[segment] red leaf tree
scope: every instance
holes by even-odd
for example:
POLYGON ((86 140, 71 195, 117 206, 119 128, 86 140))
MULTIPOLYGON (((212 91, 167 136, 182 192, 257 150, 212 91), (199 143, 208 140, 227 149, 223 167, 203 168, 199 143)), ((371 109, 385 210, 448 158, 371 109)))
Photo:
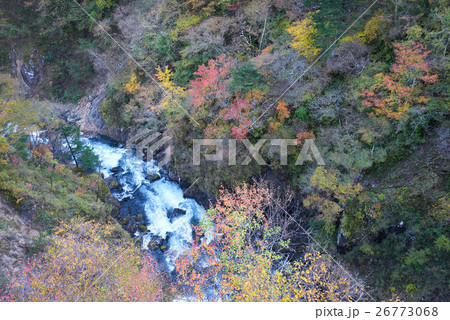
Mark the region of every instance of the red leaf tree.
POLYGON ((204 105, 213 103, 215 99, 220 99, 227 96, 227 88, 223 82, 229 72, 230 63, 226 61, 225 56, 221 55, 215 60, 213 59, 209 60, 208 65, 200 65, 198 69, 194 74, 199 77, 191 81, 191 88, 189 91, 193 98, 191 103, 197 108, 204 105))

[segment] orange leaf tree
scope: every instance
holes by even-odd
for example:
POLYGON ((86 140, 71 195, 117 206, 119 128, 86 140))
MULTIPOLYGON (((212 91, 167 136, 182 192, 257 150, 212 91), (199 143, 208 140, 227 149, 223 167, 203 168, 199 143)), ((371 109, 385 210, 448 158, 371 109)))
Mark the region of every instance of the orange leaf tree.
POLYGON ((398 43, 394 44, 394 49, 396 57, 396 62, 391 68, 391 72, 386 74, 380 73, 375 76, 376 83, 368 89, 363 89, 361 94, 363 107, 372 111, 377 115, 382 115, 392 119, 399 120, 402 115, 415 103, 427 103, 430 99, 423 94, 422 87, 426 84, 432 83, 437 81, 437 76, 432 74, 428 63, 426 59, 429 53, 426 49, 420 42, 409 41, 404 43, 398 43))
POLYGON ((238 141, 239 140, 245 139, 245 136, 252 124, 248 117, 248 113, 251 107, 250 100, 246 99, 242 99, 236 98, 231 104, 230 108, 226 109, 226 112, 224 116, 224 120, 232 120, 236 121, 236 126, 232 127, 231 135, 235 137, 238 141))
POLYGON ((274 121, 269 123, 269 127, 272 132, 276 132, 286 119, 290 117, 290 112, 288 108, 288 104, 284 101, 279 101, 276 108, 277 112, 277 121, 274 121))

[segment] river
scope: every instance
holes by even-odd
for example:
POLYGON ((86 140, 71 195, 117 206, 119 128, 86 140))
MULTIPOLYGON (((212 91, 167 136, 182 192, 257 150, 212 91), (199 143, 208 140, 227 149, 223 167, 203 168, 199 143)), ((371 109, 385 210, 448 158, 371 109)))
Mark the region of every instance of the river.
POLYGON ((165 244, 165 250, 159 254, 165 262, 169 272, 172 272, 175 268, 174 262, 177 257, 190 247, 193 240, 193 233, 192 224, 198 223, 202 218, 205 212, 204 208, 193 199, 185 198, 181 187, 176 183, 169 180, 165 171, 157 166, 155 161, 145 162, 137 158, 132 151, 105 141, 91 138, 93 139, 83 139, 86 144, 92 148, 94 153, 99 157, 101 170, 105 179, 113 176, 120 186, 110 191, 122 204, 121 214, 123 219, 128 214, 134 215, 141 214, 145 215, 145 225, 148 231, 144 233, 138 229, 135 236, 143 236, 142 248, 147 249, 149 243, 157 239, 163 240, 165 244))

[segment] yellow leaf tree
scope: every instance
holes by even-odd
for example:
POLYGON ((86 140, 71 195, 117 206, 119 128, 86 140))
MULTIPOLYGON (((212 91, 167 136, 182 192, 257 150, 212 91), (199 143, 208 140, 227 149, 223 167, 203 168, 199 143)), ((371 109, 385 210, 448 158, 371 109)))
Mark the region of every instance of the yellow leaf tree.
POLYGON ((8 124, 17 126, 15 130, 32 130, 33 125, 37 123, 44 110, 39 110, 38 106, 30 100, 21 98, 20 93, 19 85, 18 81, 14 79, 10 76, 5 74, 0 74, 0 131, 8 125, 8 124))
POLYGON ((336 170, 327 170, 323 167, 319 166, 311 177, 310 184, 315 190, 312 194, 308 195, 303 202, 304 206, 311 209, 315 209, 321 212, 319 219, 326 221, 326 228, 330 231, 339 214, 343 211, 348 199, 357 196, 362 190, 362 186, 359 184, 344 183, 339 181, 338 176, 339 172, 336 170))
POLYGON ((163 91, 163 97, 161 101, 158 106, 154 108, 156 112, 164 111, 168 119, 167 120, 175 126, 177 125, 177 121, 181 120, 187 113, 183 100, 187 94, 185 88, 177 86, 173 81, 173 72, 166 66, 164 70, 158 67, 156 76, 163 91))
POLYGON ((291 47, 297 51, 299 55, 304 56, 308 61, 312 61, 316 57, 320 50, 320 49, 315 46, 315 37, 317 33, 316 24, 312 17, 314 13, 310 13, 306 18, 300 21, 295 22, 287 28, 287 32, 294 38, 291 43, 291 47))
POLYGON ((102 225, 77 218, 60 225, 49 239, 51 243, 43 255, 30 261, 17 273, 12 278, 7 290, 7 295, 0 298, 7 301, 158 301, 163 299, 162 278, 151 258, 142 258, 138 248, 128 236, 117 237, 117 233, 112 225, 102 225))
POLYGON ((131 94, 135 94, 136 92, 140 87, 141 83, 138 81, 136 73, 133 73, 130 78, 130 80, 126 83, 124 85, 124 89, 126 93, 131 94))

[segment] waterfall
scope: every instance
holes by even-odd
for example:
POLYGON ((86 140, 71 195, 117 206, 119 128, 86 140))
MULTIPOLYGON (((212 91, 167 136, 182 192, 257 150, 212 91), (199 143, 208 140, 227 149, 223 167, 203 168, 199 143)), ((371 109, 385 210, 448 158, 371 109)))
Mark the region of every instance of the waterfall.
MULTIPOLYGON (((95 139, 83 139, 86 144, 92 148, 94 153, 99 157, 101 170, 105 178, 114 175, 121 187, 111 190, 112 194, 123 204, 126 204, 130 214, 144 213, 147 221, 146 227, 149 232, 143 236, 143 245, 145 249, 154 238, 165 239, 167 250, 163 254, 168 270, 174 271, 174 260, 190 246, 193 240, 193 233, 192 224, 198 223, 202 218, 205 212, 204 208, 192 199, 184 197, 183 191, 179 185, 169 180, 164 172, 154 161, 146 162, 138 159, 132 152, 121 147, 115 147, 103 141, 95 139), (159 179, 153 181, 146 179, 150 175, 160 175, 159 179)), ((137 231, 137 236, 141 235, 141 231, 137 231)))

